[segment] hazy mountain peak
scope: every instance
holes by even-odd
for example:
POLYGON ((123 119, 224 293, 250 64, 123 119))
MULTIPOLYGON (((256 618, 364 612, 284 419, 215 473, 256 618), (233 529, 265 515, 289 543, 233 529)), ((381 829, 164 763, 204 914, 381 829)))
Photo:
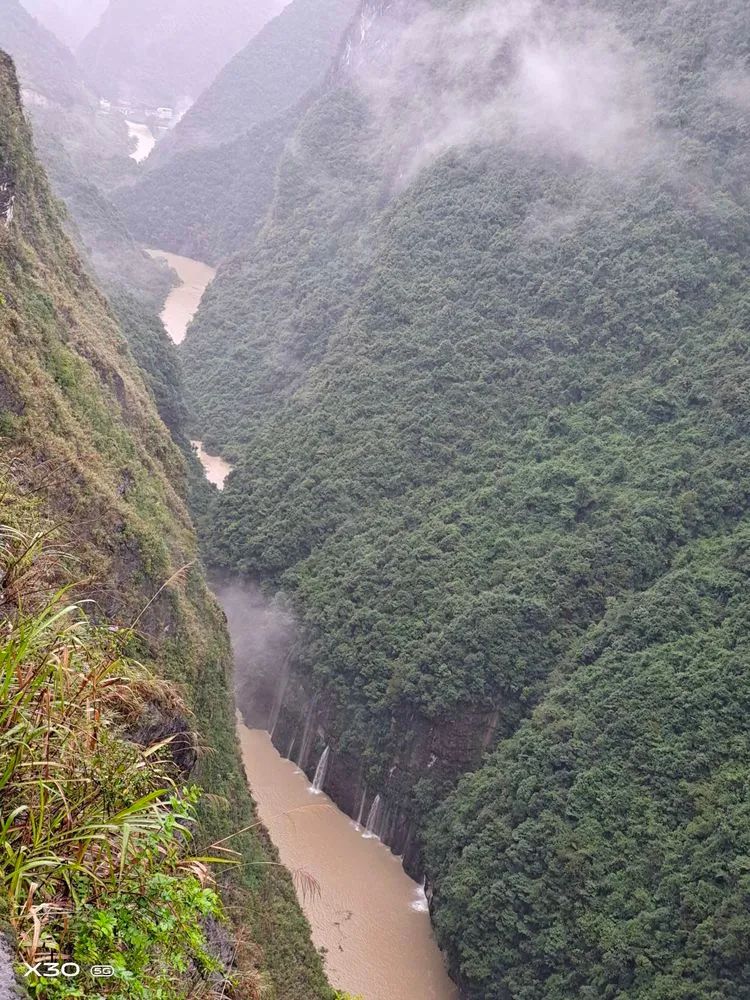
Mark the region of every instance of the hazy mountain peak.
POLYGON ((257 0, 253 4, 240 0, 215 0, 210 4, 197 0, 112 0, 99 23, 84 40, 79 49, 81 63, 102 95, 152 105, 177 105, 180 101, 195 100, 225 63, 284 7, 286 0, 257 0))

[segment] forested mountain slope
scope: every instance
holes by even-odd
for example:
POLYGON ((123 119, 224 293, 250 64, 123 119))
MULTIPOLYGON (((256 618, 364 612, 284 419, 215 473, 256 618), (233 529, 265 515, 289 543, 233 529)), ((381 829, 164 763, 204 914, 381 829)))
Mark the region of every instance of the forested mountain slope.
MULTIPOLYGON (((277 858, 261 831, 247 829, 256 819, 237 752, 229 682, 230 654, 223 616, 207 590, 186 505, 186 462, 157 414, 154 401, 105 300, 96 289, 63 230, 63 215, 35 158, 12 64, 4 53, 0 58, 0 461, 2 520, 0 592, 4 671, 9 657, 32 649, 22 617, 47 589, 73 585, 64 599, 87 598, 89 615, 102 634, 93 640, 84 637, 83 623, 73 628, 73 655, 83 672, 86 657, 107 656, 101 637, 117 627, 133 628, 126 653, 157 673, 160 683, 139 682, 122 693, 121 709, 140 707, 134 730, 149 744, 195 727, 202 752, 193 776, 208 791, 199 815, 198 850, 227 835, 247 865, 218 876, 226 907, 236 922, 242 946, 238 957, 248 996, 254 996, 261 972, 280 999, 299 1000, 331 997, 288 876, 268 862, 277 858), (43 540, 57 553, 57 570, 32 569, 43 540), (192 713, 188 719, 177 714, 183 699, 192 713), (38 588, 27 594, 30 578, 38 588)), ((2 913, 15 899, 19 873, 11 852, 21 815, 14 812, 3 854, 2 913)), ((77 918, 86 919, 89 909, 67 913, 67 895, 50 900, 56 907, 33 912, 75 939, 77 918)), ((141 930, 126 921, 114 936, 125 960, 144 957, 141 930)), ((0 739, 4 779, 9 778, 14 718, 4 710, 0 739)), ((184 738, 175 745, 177 764, 188 770, 196 759, 184 738)), ((38 735, 39 715, 24 750, 44 759, 44 740, 38 735)), ((121 800, 124 771, 110 758, 113 802, 121 800)), ((134 908, 114 895, 102 900, 91 905, 114 907, 119 921, 134 908)), ((114 981, 104 988, 108 996, 133 996, 133 983, 114 981)), ((41 803, 35 841, 57 821, 41 803)), ((161 996, 195 996, 178 975, 161 996)), ((57 642, 47 652, 64 671, 69 660, 57 642)), ((34 627, 34 644, 57 627, 41 619, 34 627)), ((133 755, 132 733, 129 751, 120 741, 110 752, 133 755)), ((47 731, 46 740, 56 740, 63 723, 47 731)), ((83 869, 70 876, 83 892, 83 869)), ((162 875, 162 904, 168 889, 166 866, 162 875)), ((51 712, 51 702, 42 700, 40 711, 51 712)), ((164 976, 164 968, 148 970, 151 976, 164 976)), ((65 830, 72 835, 70 805, 65 830)))
POLYGON ((73 47, 80 39, 72 40, 75 33, 73 21, 65 10, 54 0, 23 0, 23 6, 36 20, 50 31, 61 41, 69 47, 73 47))
POLYGON ((27 113, 34 126, 34 140, 57 195, 65 200, 76 222, 77 232, 102 279, 137 289, 154 303, 162 301, 171 281, 135 244, 122 219, 107 198, 107 191, 133 173, 136 165, 129 158, 129 141, 125 124, 120 115, 98 114, 98 101, 85 83, 80 69, 71 53, 24 10, 18 0, 0 0, 0 45, 17 61, 27 113))
POLYGON ((293 0, 226 65, 185 116, 160 150, 156 161, 186 149, 224 143, 243 135, 255 126, 279 116, 292 107, 310 90, 321 83, 358 6, 357 0, 293 0))
MULTIPOLYGON (((366 3, 372 22, 322 96, 307 109, 280 164, 273 207, 255 245, 223 266, 185 343, 186 375, 196 432, 238 462, 215 509, 217 565, 289 592, 302 629, 274 738, 283 749, 304 731, 317 733, 303 766, 330 743, 329 790, 348 810, 380 793, 383 835, 414 869, 427 864, 437 927, 465 996, 483 1000, 719 998, 750 995, 746 913, 741 901, 750 751, 741 721, 746 712, 748 437, 750 225, 748 171, 750 10, 739 0, 712 9, 697 0, 443 5, 428 9, 366 3)), ((261 680, 255 701, 271 705, 278 695, 261 680)))
POLYGON ((102 94, 114 99, 137 101, 153 106, 166 105, 174 107, 182 102, 195 100, 221 69, 259 30, 284 7, 284 0, 214 0, 209 4, 196 0, 162 0, 157 5, 150 0, 111 0, 99 22, 78 48, 79 59, 89 78, 102 94))
POLYGON ((18 0, 2 0, 0 7, 0 22, 1 40, 4 50, 18 53, 16 59, 19 75, 24 86, 32 87, 42 98, 65 107, 77 104, 93 104, 94 98, 84 83, 83 77, 70 50, 37 20, 28 11, 18 0))
POLYGON ((148 171, 135 186, 123 188, 116 198, 131 228, 143 240, 214 263, 252 243, 271 202, 277 165, 309 94, 321 86, 333 58, 342 47, 358 5, 357 0, 292 0, 229 64, 149 158, 148 171))
POLYGON ((63 199, 69 211, 66 229, 110 298, 132 349, 149 378, 162 417, 189 451, 182 429, 182 408, 176 359, 157 315, 173 280, 169 271, 152 261, 135 242, 121 216, 107 196, 107 190, 135 170, 135 164, 128 157, 128 135, 122 117, 98 114, 98 102, 87 88, 73 56, 23 9, 17 0, 0 0, 4 15, 0 23, 0 44, 19 61, 26 111, 34 126, 34 141, 57 196, 63 199))
POLYGON ((123 187, 113 193, 113 199, 133 233, 144 243, 215 265, 238 249, 252 244, 273 200, 276 172, 285 145, 300 115, 295 109, 280 117, 257 125, 245 135, 222 145, 185 151, 177 154, 163 165, 145 172, 136 184, 123 187))

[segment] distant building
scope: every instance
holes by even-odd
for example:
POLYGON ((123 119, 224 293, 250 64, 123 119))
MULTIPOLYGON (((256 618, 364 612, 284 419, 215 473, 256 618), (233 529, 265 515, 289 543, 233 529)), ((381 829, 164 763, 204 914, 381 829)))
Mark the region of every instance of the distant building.
POLYGON ((108 99, 101 98, 99 101, 99 108, 102 113, 109 114, 111 111, 111 103, 108 99))

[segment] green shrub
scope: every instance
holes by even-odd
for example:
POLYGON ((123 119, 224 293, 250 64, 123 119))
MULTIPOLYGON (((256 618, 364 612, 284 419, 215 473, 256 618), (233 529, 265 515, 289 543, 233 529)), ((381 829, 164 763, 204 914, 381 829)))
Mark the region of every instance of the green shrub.
MULTIPOLYGON (((189 857, 190 831, 199 790, 177 788, 167 740, 143 750, 127 738, 125 727, 146 699, 163 696, 161 685, 121 653, 131 633, 91 621, 80 604, 66 602, 64 589, 33 607, 38 578, 33 575, 44 550, 42 536, 6 527, 0 530, 0 593, 11 612, 0 623, 0 859, 0 890, 24 962, 72 960, 81 966, 84 978, 90 965, 110 964, 116 972, 100 989, 101 996, 161 1000, 219 993, 226 981, 219 962, 210 954, 206 938, 207 921, 224 919, 219 898, 209 886, 208 858, 189 857)), ((32 974, 25 977, 32 996, 91 996, 79 978, 38 978, 32 974)))

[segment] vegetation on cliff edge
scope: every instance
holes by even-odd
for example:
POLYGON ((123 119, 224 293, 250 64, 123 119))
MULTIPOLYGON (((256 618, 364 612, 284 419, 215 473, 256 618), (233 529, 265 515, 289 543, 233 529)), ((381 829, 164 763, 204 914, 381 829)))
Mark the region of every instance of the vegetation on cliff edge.
MULTIPOLYGON (((40 517, 54 529, 72 564, 64 583, 77 582, 71 600, 89 599, 94 624, 128 628, 139 619, 127 653, 165 683, 192 713, 201 749, 193 779, 209 792, 199 803, 194 850, 198 855, 211 844, 233 835, 232 847, 243 855, 243 866, 216 879, 225 907, 237 930, 239 969, 261 974, 276 1000, 328 999, 331 995, 288 874, 277 865, 277 854, 258 824, 239 757, 231 697, 231 656, 223 616, 208 591, 197 558, 197 546, 185 499, 187 476, 184 458, 157 414, 154 399, 107 304, 94 285, 63 230, 63 215, 34 156, 11 61, 0 55, 0 179, 15 199, 13 221, 0 221, 0 434, 3 464, 19 495, 38 499, 40 517)), ((139 736, 148 745, 185 731, 186 719, 153 703, 140 719, 139 736)))

